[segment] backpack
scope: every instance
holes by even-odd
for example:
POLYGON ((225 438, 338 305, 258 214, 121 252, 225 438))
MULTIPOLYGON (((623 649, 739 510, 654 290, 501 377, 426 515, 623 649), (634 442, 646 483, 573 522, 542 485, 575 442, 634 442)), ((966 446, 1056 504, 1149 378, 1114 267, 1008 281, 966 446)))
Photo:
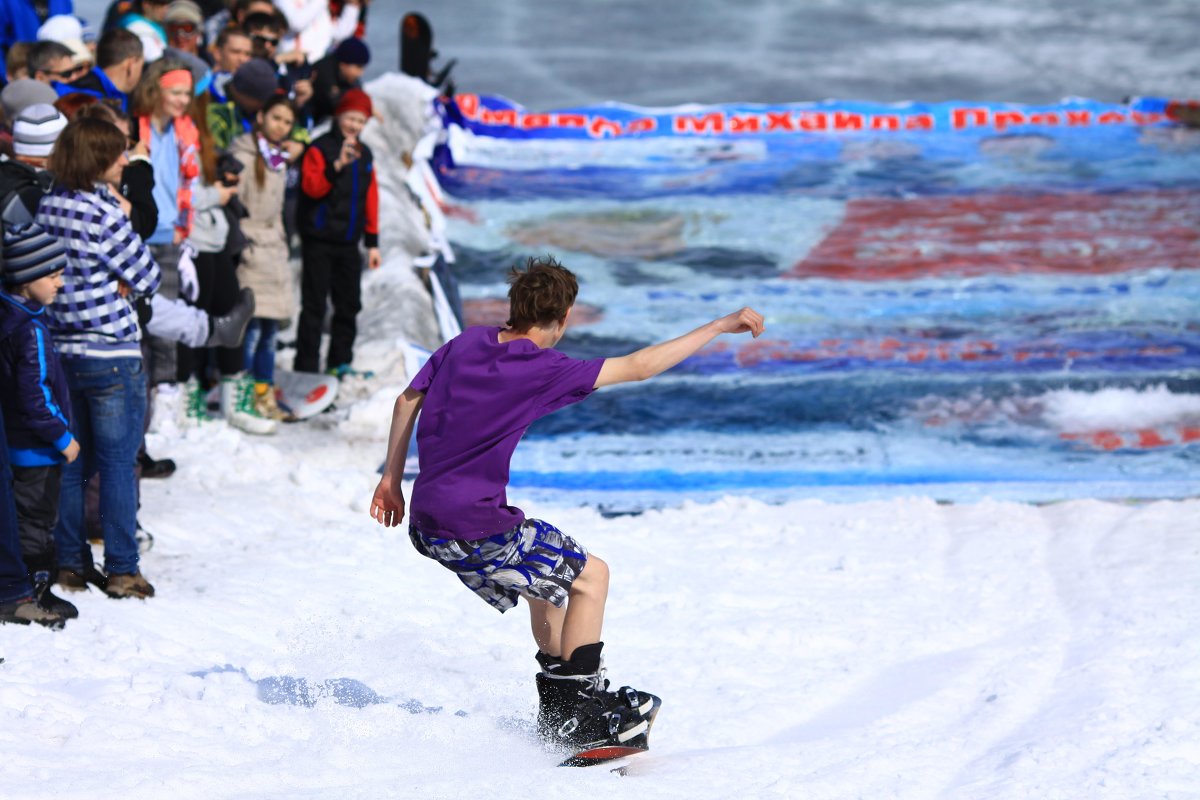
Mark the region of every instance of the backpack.
POLYGON ((41 198, 50 192, 53 186, 53 176, 46 170, 40 170, 13 160, 2 160, 0 164, 0 218, 5 226, 12 225, 25 225, 33 223, 41 198))

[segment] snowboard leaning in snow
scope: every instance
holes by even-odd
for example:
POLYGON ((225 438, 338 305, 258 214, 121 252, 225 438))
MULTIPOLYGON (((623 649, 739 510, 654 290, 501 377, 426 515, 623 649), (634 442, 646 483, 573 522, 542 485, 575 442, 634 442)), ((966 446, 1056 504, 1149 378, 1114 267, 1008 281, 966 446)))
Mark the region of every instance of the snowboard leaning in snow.
POLYGON ((277 392, 277 399, 281 406, 290 411, 297 420, 307 419, 326 410, 335 400, 338 392, 339 382, 338 377, 323 374, 283 371, 275 371, 275 385, 277 392))

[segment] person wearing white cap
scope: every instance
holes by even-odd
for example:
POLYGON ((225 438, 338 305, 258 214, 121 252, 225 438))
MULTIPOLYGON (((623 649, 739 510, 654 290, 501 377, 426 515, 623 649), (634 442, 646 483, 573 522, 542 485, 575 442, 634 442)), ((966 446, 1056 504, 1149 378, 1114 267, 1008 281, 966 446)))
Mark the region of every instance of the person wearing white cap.
POLYGON ((83 23, 76 17, 64 14, 50 17, 38 30, 38 41, 53 41, 61 43, 70 49, 73 58, 72 65, 85 71, 95 62, 94 49, 85 43, 85 35, 83 23))

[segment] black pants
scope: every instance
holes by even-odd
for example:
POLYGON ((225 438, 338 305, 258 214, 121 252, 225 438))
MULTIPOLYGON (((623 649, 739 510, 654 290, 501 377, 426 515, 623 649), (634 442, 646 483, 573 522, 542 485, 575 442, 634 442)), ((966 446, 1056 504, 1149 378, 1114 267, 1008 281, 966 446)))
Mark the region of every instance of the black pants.
MULTIPOLYGON (((198 253, 194 259, 199 293, 194 304, 212 316, 219 316, 229 313, 237 303, 240 290, 236 269, 236 260, 227 252, 215 253, 198 253)), ((206 365, 212 360, 221 376, 234 375, 244 369, 244 356, 240 347, 228 348, 193 349, 180 344, 178 348, 178 378, 182 383, 194 374, 205 384, 206 365)))
POLYGON ((62 479, 62 465, 30 467, 13 466, 13 492, 18 521, 19 537, 22 556, 27 564, 48 562, 53 563, 56 550, 53 531, 58 519, 62 479))
POLYGON ((362 259, 357 244, 336 244, 305 238, 302 245, 301 309, 297 333, 297 352, 293 369, 300 372, 319 372, 319 353, 327 300, 331 300, 333 307, 330 342, 326 363, 327 369, 352 364, 354 341, 356 337, 356 317, 361 308, 361 283, 362 259))

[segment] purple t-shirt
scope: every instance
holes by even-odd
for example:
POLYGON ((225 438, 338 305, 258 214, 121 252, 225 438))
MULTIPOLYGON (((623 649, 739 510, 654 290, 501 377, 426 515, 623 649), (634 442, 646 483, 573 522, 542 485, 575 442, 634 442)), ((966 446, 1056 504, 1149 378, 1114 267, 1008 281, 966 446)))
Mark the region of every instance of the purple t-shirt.
POLYGON ((439 349, 418 373, 409 386, 425 395, 417 430, 420 471, 413 488, 409 518, 422 533, 461 539, 479 539, 509 530, 525 520, 523 511, 507 504, 506 490, 512 454, 525 431, 537 419, 590 395, 605 359, 576 360, 551 348, 543 349, 527 339, 498 342, 499 327, 471 327, 439 349))

